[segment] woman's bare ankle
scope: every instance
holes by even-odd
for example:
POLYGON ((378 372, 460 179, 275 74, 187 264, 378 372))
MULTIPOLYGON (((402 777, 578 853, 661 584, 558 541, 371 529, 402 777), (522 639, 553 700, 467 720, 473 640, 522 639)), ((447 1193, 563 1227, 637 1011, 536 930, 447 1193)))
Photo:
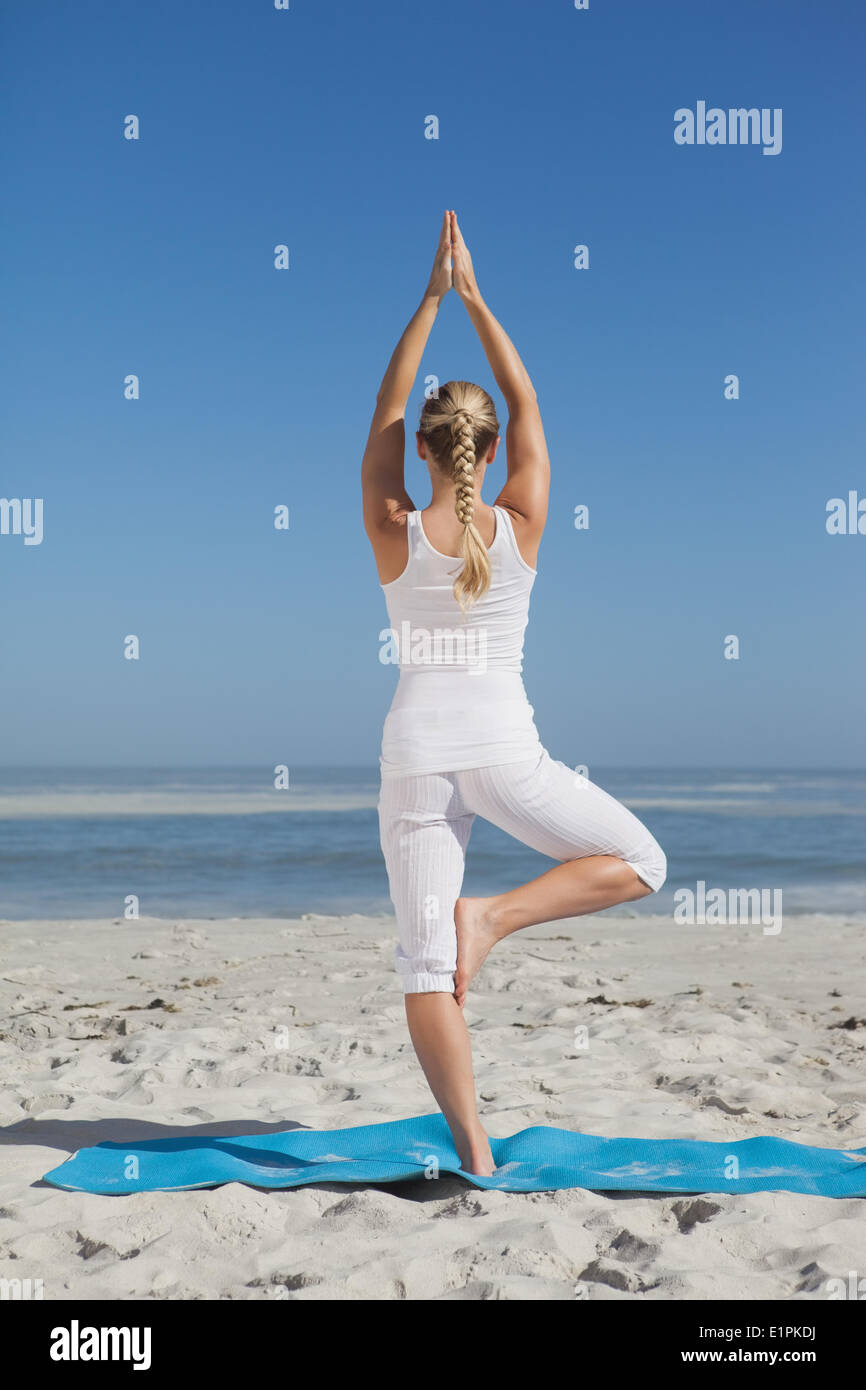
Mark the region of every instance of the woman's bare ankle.
POLYGON ((469 1131, 452 1129, 452 1135, 462 1168, 478 1176, 491 1176, 495 1170, 489 1138, 480 1123, 469 1131))
POLYGON ((487 900, 487 904, 484 916, 484 928, 486 933, 495 939, 497 943, 520 928, 524 924, 518 920, 518 914, 515 909, 504 902, 502 897, 494 897, 487 900))
POLYGON ((477 1176, 492 1176, 495 1171, 495 1166, 489 1141, 485 1136, 484 1141, 477 1141, 464 1148, 463 1145, 458 1151, 461 1164, 461 1168, 477 1176))

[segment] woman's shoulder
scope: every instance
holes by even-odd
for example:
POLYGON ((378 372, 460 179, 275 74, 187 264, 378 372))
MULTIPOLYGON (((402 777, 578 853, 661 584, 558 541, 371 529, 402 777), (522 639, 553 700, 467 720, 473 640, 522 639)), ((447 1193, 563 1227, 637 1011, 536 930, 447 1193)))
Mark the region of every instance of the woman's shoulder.
POLYGON ((418 531, 418 511, 410 506, 396 505, 388 510, 374 533, 368 535, 374 552, 380 583, 386 585, 394 582, 405 574, 415 548, 418 531))
POLYGON ((497 501, 494 508, 512 551, 516 558, 524 568, 533 574, 538 573, 535 567, 541 535, 536 526, 530 526, 525 517, 502 501, 497 501))

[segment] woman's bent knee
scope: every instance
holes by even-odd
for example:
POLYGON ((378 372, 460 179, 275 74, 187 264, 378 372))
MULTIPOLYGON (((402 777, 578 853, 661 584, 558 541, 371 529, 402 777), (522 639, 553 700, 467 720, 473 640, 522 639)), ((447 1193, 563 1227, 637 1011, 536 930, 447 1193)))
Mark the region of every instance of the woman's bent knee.
POLYGON ((666 880, 667 874, 667 857, 654 839, 641 849, 640 854, 633 859, 627 861, 641 880, 653 892, 658 892, 666 880))

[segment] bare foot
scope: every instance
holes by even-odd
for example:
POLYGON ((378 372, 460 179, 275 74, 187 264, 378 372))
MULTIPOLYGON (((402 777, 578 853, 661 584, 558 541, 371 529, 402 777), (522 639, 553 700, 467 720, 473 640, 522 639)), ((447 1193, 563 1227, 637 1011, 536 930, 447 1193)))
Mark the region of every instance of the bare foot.
POLYGON ((461 1168, 477 1176, 492 1176, 495 1172, 495 1165, 487 1136, 482 1134, 478 1139, 457 1147, 461 1163, 461 1168))
POLYGON ((492 948, 500 938, 493 924, 492 904, 494 900, 490 898, 461 898, 456 901, 454 913, 457 936, 457 963, 455 977, 455 998, 461 1008, 465 1005, 466 991, 492 948))

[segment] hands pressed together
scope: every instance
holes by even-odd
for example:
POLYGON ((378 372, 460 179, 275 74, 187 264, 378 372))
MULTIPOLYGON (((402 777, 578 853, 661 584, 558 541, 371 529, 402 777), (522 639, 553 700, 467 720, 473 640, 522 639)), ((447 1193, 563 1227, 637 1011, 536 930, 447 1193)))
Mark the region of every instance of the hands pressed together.
POLYGON ((462 298, 478 294, 478 288, 470 254, 459 227, 456 212, 448 209, 444 215, 440 237, 427 290, 428 295, 441 298, 453 287, 462 298))

